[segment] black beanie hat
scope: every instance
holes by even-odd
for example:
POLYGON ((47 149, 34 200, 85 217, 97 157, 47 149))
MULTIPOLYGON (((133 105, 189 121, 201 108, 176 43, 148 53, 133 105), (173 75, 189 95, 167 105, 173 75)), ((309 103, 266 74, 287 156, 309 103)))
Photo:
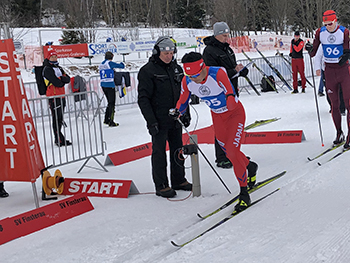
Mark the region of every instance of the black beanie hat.
POLYGON ((112 52, 108 51, 105 53, 105 58, 106 60, 113 59, 114 56, 112 52))

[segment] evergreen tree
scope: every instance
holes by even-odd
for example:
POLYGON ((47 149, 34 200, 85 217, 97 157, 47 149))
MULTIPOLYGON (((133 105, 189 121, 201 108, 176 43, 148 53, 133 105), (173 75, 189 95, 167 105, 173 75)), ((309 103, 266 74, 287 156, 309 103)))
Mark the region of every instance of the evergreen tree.
POLYGON ((197 1, 181 0, 179 2, 175 12, 176 14, 175 20, 175 24, 179 27, 183 28, 187 27, 188 28, 202 28, 203 26, 202 22, 205 16, 205 12, 198 3, 197 1))

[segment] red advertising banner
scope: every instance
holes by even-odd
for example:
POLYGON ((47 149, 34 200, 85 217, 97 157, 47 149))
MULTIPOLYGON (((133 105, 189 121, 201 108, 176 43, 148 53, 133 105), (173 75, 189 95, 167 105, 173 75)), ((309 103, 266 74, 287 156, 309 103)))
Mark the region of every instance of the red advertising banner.
POLYGON ((79 193, 83 193, 89 196, 105 197, 122 198, 127 198, 130 193, 139 193, 134 183, 130 180, 99 179, 65 178, 64 181, 64 186, 62 194, 65 195, 73 195, 79 193))
POLYGON ((88 46, 85 42, 84 44, 61 45, 43 46, 44 52, 44 57, 46 58, 48 53, 48 49, 53 49, 57 52, 57 56, 58 58, 77 57, 84 57, 89 56, 88 47, 88 46))
POLYGON ((26 95, 22 79, 14 46, 12 39, 0 40, 0 102, 1 108, 0 112, 1 116, 0 121, 0 166, 2 170, 0 174, 0 181, 25 181, 34 182, 40 175, 40 171, 45 167, 40 148, 31 112, 26 95))
MULTIPOLYGON (((285 143, 299 143, 303 140, 306 140, 302 130, 297 130, 295 131, 274 131, 252 132, 244 132, 241 142, 243 144, 262 144, 285 143)), ((108 155, 105 161, 105 165, 113 164, 115 166, 119 165, 139 159, 151 155, 152 151, 152 143, 148 143, 136 146, 123 150, 108 154, 108 155)), ((211 126, 196 130, 195 132, 191 132, 191 134, 197 134, 198 144, 214 144, 214 129, 212 124, 211 126)), ((191 143, 187 134, 183 134, 183 144, 189 144, 191 143)), ((167 149, 168 151, 168 144, 167 149)))
POLYGON ((86 194, 79 194, 53 203, 21 214, 16 216, 4 219, 0 221, 0 245, 19 237, 27 235, 53 225, 66 220, 90 211, 94 209, 86 194))

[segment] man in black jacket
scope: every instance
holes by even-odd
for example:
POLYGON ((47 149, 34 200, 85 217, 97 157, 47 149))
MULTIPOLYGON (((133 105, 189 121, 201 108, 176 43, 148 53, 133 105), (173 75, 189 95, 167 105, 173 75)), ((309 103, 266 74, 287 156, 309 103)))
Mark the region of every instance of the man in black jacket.
POLYGON ((65 137, 61 130, 64 123, 63 117, 66 104, 65 93, 65 84, 70 83, 70 78, 59 65, 57 58, 57 52, 51 49, 48 52, 47 58, 44 60, 43 65, 44 66, 43 73, 44 80, 47 87, 46 94, 48 98, 50 108, 52 116, 52 125, 54 133, 55 143, 58 147, 73 145, 68 139, 67 141, 65 137), (59 94, 61 97, 57 97, 59 94), (53 99, 52 96, 56 96, 53 99))
MULTIPOLYGON (((180 124, 168 115, 170 109, 175 107, 180 95, 183 72, 182 68, 178 65, 174 59, 174 53, 176 53, 176 45, 170 37, 160 37, 155 44, 152 55, 148 63, 141 68, 138 74, 138 104, 147 124, 148 131, 152 137, 152 154, 151 158, 152 168, 152 175, 156 190, 156 195, 164 197, 173 197, 177 194, 175 190, 192 190, 192 185, 185 179, 184 160, 180 152, 182 146, 182 128, 180 124), (168 140, 170 151, 170 173, 171 189, 169 186, 167 175, 166 142, 168 140)), ((183 117, 182 121, 186 127, 190 124, 190 116, 188 112, 183 117)))
MULTIPOLYGON (((213 36, 206 37, 204 40, 206 46, 203 53, 203 60, 207 66, 217 66, 224 67, 231 82, 234 88, 235 92, 235 96, 239 96, 238 83, 238 77, 233 77, 239 72, 240 72, 239 76, 245 77, 248 73, 248 68, 243 69, 245 65, 237 64, 236 57, 228 42, 230 35, 230 30, 226 22, 218 22, 214 24, 213 29, 214 33, 213 36)), ((232 164, 223 151, 215 137, 215 153, 217 166, 223 168, 231 168, 232 164)), ((253 180, 248 184, 251 188, 255 183, 255 176, 257 169, 257 164, 251 161, 250 162, 247 168, 248 168, 249 180, 253 180)))

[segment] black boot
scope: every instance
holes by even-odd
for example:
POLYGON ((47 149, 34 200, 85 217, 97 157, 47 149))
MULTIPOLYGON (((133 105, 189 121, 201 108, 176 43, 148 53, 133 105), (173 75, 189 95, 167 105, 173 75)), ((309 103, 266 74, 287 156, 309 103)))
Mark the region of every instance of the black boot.
POLYGON ((175 196, 176 196, 176 191, 173 189, 169 187, 164 188, 159 190, 156 190, 156 195, 159 196, 167 198, 171 198, 175 196))
POLYGON ((248 179, 247 177, 248 187, 249 189, 253 187, 255 185, 256 181, 256 174, 258 169, 258 165, 254 162, 253 161, 249 161, 249 163, 247 167, 248 173, 248 179))
POLYGON ((235 207, 235 210, 239 212, 244 210, 251 204, 251 200, 249 195, 247 187, 241 187, 240 195, 239 196, 239 200, 235 207))
POLYGON ((337 135, 335 140, 333 142, 333 146, 335 146, 341 144, 344 140, 344 135, 342 131, 342 130, 338 131, 337 130, 337 135))
POLYGON ((347 136, 346 142, 345 142, 344 146, 344 150, 349 150, 350 148, 350 131, 347 136))
POLYGON ((0 184, 0 198, 4 198, 9 196, 9 194, 5 191, 4 187, 4 183, 2 181, 0 184))

